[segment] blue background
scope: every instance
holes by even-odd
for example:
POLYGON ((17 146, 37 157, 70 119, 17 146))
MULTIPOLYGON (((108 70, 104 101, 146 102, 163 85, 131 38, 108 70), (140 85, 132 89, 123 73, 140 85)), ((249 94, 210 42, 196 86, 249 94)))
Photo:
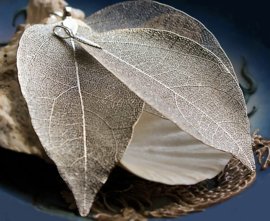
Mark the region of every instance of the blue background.
MULTIPOLYGON (((254 105, 258 107, 259 111, 251 119, 251 132, 259 126, 262 135, 266 138, 270 137, 270 101, 269 97, 270 73, 270 30, 268 22, 270 18, 266 1, 256 1, 250 4, 245 1, 236 1, 229 0, 223 1, 175 0, 162 1, 162 2, 175 7, 187 13, 201 21, 216 37, 233 63, 236 73, 240 73, 242 61, 241 56, 243 55, 247 56, 249 64, 249 71, 259 83, 259 87, 257 92, 250 100, 248 106, 249 110, 254 105)), ((270 220, 268 213, 270 206, 270 169, 262 172, 258 172, 258 177, 254 184, 243 193, 236 197, 219 205, 208 208, 205 212, 192 214, 185 217, 180 217, 179 220, 187 221, 204 220, 215 220, 224 221, 230 220, 234 221, 239 220, 252 221, 261 219, 264 220, 270 220)), ((23 194, 20 190, 6 184, 0 175, 0 221, 19 221, 23 220, 34 221, 46 221, 77 220, 62 217, 37 210, 29 201, 27 194, 23 194)), ((8 41, 16 30, 11 26, 13 13, 18 9, 27 5, 27 0, 0 0, 0 41, 8 41)), ((84 9, 86 16, 108 5, 118 2, 113 0, 109 1, 93 0, 89 1, 79 0, 70 0, 69 3, 72 7, 84 9)), ((10 163, 9 167, 17 167, 21 165, 17 162, 13 162, 14 158, 9 158, 10 163)), ((21 17, 16 24, 23 23, 23 18, 21 17)), ((43 162, 39 162, 39 166, 43 167, 43 162)), ((1 155, 7 152, 0 152, 1 155)))

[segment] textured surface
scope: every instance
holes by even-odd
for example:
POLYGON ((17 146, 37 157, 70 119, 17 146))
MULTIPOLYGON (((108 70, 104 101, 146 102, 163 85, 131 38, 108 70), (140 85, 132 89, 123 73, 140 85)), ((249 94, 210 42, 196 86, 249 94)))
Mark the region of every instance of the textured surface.
POLYGON ((131 142, 128 147, 123 157, 120 162, 124 168, 130 171, 134 174, 145 179, 161 183, 172 185, 191 185, 214 177, 223 170, 226 165, 230 160, 232 156, 229 154, 210 147, 197 140, 182 130, 170 121, 146 112, 144 111, 135 127, 131 142))
MULTIPOLYGON (((63 11, 63 7, 67 4, 61 0, 49 0, 43 1, 35 0, 31 0, 28 6, 28 14, 27 25, 19 25, 14 36, 10 39, 9 44, 1 49, 0 54, 0 129, 0 146, 11 150, 23 153, 36 155, 49 162, 51 162, 45 152, 33 128, 26 103, 22 95, 19 83, 16 62, 16 57, 19 41, 25 29, 31 24, 41 22, 47 22, 55 23, 59 18, 53 17, 55 18, 43 19, 48 17, 51 11, 63 11)), ((74 17, 83 19, 83 11, 72 9, 72 12, 77 12, 74 17)))
MULTIPOLYGON (((193 6, 194 12, 185 6, 190 3, 186 0, 185 4, 179 4, 179 8, 184 9, 201 20, 214 33, 229 56, 233 63, 236 71, 240 69, 241 63, 240 55, 245 54, 249 57, 249 65, 252 74, 256 74, 256 79, 259 79, 259 92, 255 94, 254 99, 260 110, 259 116, 255 116, 251 118, 252 130, 256 127, 261 127, 260 133, 264 134, 265 138, 268 138, 269 132, 269 100, 269 94, 267 89, 269 86, 269 64, 267 61, 270 55, 265 53, 265 48, 261 45, 254 44, 247 32, 239 36, 239 29, 228 25, 228 21, 209 15, 209 0, 207 10, 204 6, 208 3, 201 2, 196 11, 196 6, 193 1, 189 4, 193 6), (202 14, 197 14, 199 9, 202 14)), ((227 202, 220 204, 201 213, 194 214, 176 219, 174 220, 215 220, 218 216, 221 221, 242 219, 252 221, 257 220, 264 220, 267 215, 269 205, 268 202, 270 192, 268 190, 270 181, 268 171, 266 171, 258 174, 257 180, 254 184, 238 197, 236 197, 227 202), (259 203, 249 203, 251 202, 261 202, 259 203), (260 212, 254 213, 255 210, 260 212), (225 211, 233 211, 231 213, 225 211)), ((48 213, 41 212, 34 207, 20 201, 13 196, 17 193, 12 192, 11 195, 6 197, 2 195, 0 220, 5 220, 5 214, 7 214, 8 220, 17 221, 21 219, 30 220, 66 220, 69 218, 61 218, 56 214, 52 216, 52 212, 48 213)), ((258 21, 258 17, 251 16, 246 10, 251 9, 249 12, 254 12, 254 6, 263 9, 268 10, 260 4, 245 5, 245 10, 242 10, 244 2, 239 1, 233 5, 223 2, 215 3, 216 6, 224 5, 217 8, 224 12, 216 14, 216 16, 223 16, 226 12, 223 10, 234 10, 234 19, 237 15, 239 20, 248 24, 248 20, 254 22, 258 21)), ((29 160, 23 161, 25 156, 22 155, 21 165, 18 165, 13 156, 8 156, 1 152, 2 158, 12 163, 16 176, 11 176, 15 178, 21 172, 25 177, 27 172, 37 169, 37 164, 33 167, 29 166, 30 170, 17 170, 24 165, 34 163, 29 160)), ((16 5, 10 1, 6 1, 9 5, 1 4, 5 13, 1 13, 2 19, 2 23, 10 24, 8 17, 6 13, 12 11, 12 5, 16 5)), ((100 1, 83 1, 84 5, 79 6, 85 10, 96 9, 91 5, 95 4, 99 7, 103 7, 105 3, 100 1)), ((11 168, 8 166, 1 167, 3 172, 11 173, 8 168, 11 168)), ((265 21, 265 14, 258 10, 257 12, 265 21)), ((178 1, 170 1, 170 4, 177 6, 178 1)), ((76 2, 69 0, 70 5, 76 4, 76 2)), ((33 184, 37 178, 33 175, 33 184)), ((104 2, 111 5, 111 1, 104 2)), ((10 31, 5 28, 5 33, 10 31)), ((265 30, 261 29, 262 34, 265 30)), ((227 13, 228 16, 233 13, 227 13)), ((197 4, 200 2, 196 0, 197 4)), ((22 188, 18 185, 16 187, 22 188)))
POLYGON ((18 50, 18 61, 19 79, 21 86, 22 92, 27 102, 33 126, 50 158, 55 162, 61 175, 73 192, 81 215, 87 215, 97 192, 106 181, 111 170, 121 158, 132 135, 132 127, 141 112, 143 102, 123 84, 82 49, 77 43, 69 39, 65 41, 59 39, 52 34, 53 25, 35 25, 27 29, 20 42, 20 46, 18 50))
POLYGON ((105 8, 86 18, 85 21, 95 32, 102 32, 116 29, 133 28, 150 28, 170 31, 193 40, 200 44, 211 51, 222 60, 222 61, 230 71, 235 75, 230 61, 214 36, 204 25, 197 20, 183 12, 170 6, 153 1, 144 0, 140 1, 131 1, 119 3, 105 8))
POLYGON ((167 118, 177 124, 180 128, 206 144, 220 150, 228 152, 233 155, 249 168, 254 170, 255 166, 251 146, 251 138, 249 134, 249 121, 247 117, 245 104, 243 96, 234 75, 230 73, 218 57, 192 40, 182 37, 170 32, 150 29, 127 29, 123 30, 116 30, 103 33, 89 33, 88 38, 102 47, 102 50, 86 45, 82 44, 82 46, 119 79, 147 103, 167 118))
MULTIPOLYGON (((99 196, 95 202, 92 212, 97 215, 93 215, 99 221, 131 221, 129 215, 124 212, 126 208, 136 208, 134 215, 138 215, 136 221, 141 221, 145 219, 144 217, 151 218, 172 218, 187 215, 191 213, 202 211, 206 208, 220 203, 226 201, 245 190, 256 180, 256 172, 252 172, 245 167, 239 160, 232 158, 222 171, 214 179, 192 185, 168 185, 152 182, 140 178, 118 167, 112 172, 108 181, 99 192, 99 196), (117 213, 115 216, 108 215, 108 213, 117 213), (138 214, 143 214, 143 218, 138 214)), ((61 192, 68 204, 73 208, 74 200, 69 190, 61 192)), ((207 213, 212 213, 214 209, 195 215, 198 220, 207 213)), ((220 213, 212 216, 214 221, 224 211, 220 211, 220 213)), ((194 218, 186 218, 182 217, 176 220, 194 220, 194 218)), ((232 215, 232 220, 235 220, 232 215)), ((156 221, 160 219, 154 219, 156 221)))

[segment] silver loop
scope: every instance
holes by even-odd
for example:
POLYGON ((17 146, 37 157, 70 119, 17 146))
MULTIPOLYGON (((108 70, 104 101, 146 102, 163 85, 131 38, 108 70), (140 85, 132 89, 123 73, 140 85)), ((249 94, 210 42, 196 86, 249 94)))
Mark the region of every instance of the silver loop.
POLYGON ((64 39, 72 38, 84 44, 97 48, 102 49, 99 45, 91 41, 80 36, 74 35, 74 34, 71 29, 65 26, 61 25, 56 25, 55 27, 54 25, 53 31, 56 36, 61 38, 64 39), (59 31, 59 29, 64 29, 65 32, 68 36, 67 37, 63 36, 60 35, 59 32, 56 31, 57 27, 59 31))
POLYGON ((75 37, 71 29, 65 26, 61 25, 56 25, 55 27, 54 25, 53 31, 55 35, 63 39, 73 38, 75 37), (57 27, 58 29, 58 30, 63 29, 68 36, 67 37, 63 36, 60 35, 58 31, 57 33, 57 27))

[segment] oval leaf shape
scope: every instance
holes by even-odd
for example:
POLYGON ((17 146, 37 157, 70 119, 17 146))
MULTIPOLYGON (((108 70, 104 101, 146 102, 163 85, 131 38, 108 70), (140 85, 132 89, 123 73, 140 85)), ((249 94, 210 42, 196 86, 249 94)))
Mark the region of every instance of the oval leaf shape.
POLYGON ((197 139, 210 146, 223 151, 230 153, 238 159, 251 170, 255 170, 254 160, 251 145, 251 138, 249 132, 250 127, 243 95, 236 79, 217 56, 194 41, 170 32, 151 29, 125 29, 99 33, 89 33, 89 36, 82 36, 100 45, 102 50, 80 43, 85 49, 143 100, 167 118, 174 122, 182 129, 197 139))
POLYGON ((133 127, 141 113, 143 106, 143 101, 138 97, 75 42, 71 39, 62 40, 54 36, 52 30, 55 25, 34 25, 27 29, 21 39, 18 51, 17 63, 19 79, 22 92, 27 102, 33 126, 50 158, 54 161, 62 177, 66 182, 74 194, 80 214, 85 217, 89 212, 96 194, 107 179, 112 169, 121 158, 131 138, 133 131, 133 127))
POLYGON ((237 79, 232 65, 229 59, 212 33, 200 22, 194 18, 183 12, 170 6, 153 1, 146 0, 132 1, 122 2, 105 8, 91 15, 84 20, 89 25, 94 32, 104 32, 117 29, 138 28, 148 28, 171 31, 181 36, 183 36, 195 41, 212 52, 221 59, 221 60, 234 76, 237 79))

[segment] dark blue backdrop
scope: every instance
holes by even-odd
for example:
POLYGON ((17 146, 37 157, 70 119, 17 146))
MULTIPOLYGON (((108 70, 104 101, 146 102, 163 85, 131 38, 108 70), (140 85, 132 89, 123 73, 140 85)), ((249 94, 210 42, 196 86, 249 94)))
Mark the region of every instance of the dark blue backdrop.
MULTIPOLYGON (((269 94, 270 66, 270 31, 268 22, 270 18, 266 1, 253 1, 252 5, 245 1, 228 0, 216 1, 204 0, 206 1, 194 0, 169 0, 161 2, 168 4, 188 13, 202 22, 208 29, 212 31, 219 41, 231 60, 237 73, 240 73, 241 61, 241 55, 246 55, 249 62, 249 71, 259 83, 259 87, 258 91, 251 99, 248 106, 249 110, 255 104, 260 110, 251 120, 252 131, 259 126, 261 133, 266 137, 270 137, 270 126, 269 122, 270 110, 269 94)), ((240 195, 228 201, 216 206, 207 209, 205 212, 193 214, 179 219, 184 221, 207 220, 214 220, 225 221, 230 220, 234 221, 239 220, 251 221, 258 220, 269 220, 268 213, 270 206, 269 200, 270 196, 270 169, 258 173, 258 178, 251 188, 250 188, 240 195)), ((23 202, 5 190, 0 189, 0 221, 19 221, 23 220, 34 221, 59 221, 68 219, 48 214, 37 210, 31 205, 23 202)), ((16 30, 11 26, 13 13, 19 8, 27 5, 27 0, 0 0, 0 41, 8 40, 16 30)), ((118 2, 115 0, 93 0, 89 1, 83 0, 70 0, 69 3, 72 7, 84 9, 86 16, 106 6, 118 2)), ((10 166, 12 167, 12 159, 10 159, 10 166)), ((1 173, 0 175, 0 184, 1 182, 1 173)))

